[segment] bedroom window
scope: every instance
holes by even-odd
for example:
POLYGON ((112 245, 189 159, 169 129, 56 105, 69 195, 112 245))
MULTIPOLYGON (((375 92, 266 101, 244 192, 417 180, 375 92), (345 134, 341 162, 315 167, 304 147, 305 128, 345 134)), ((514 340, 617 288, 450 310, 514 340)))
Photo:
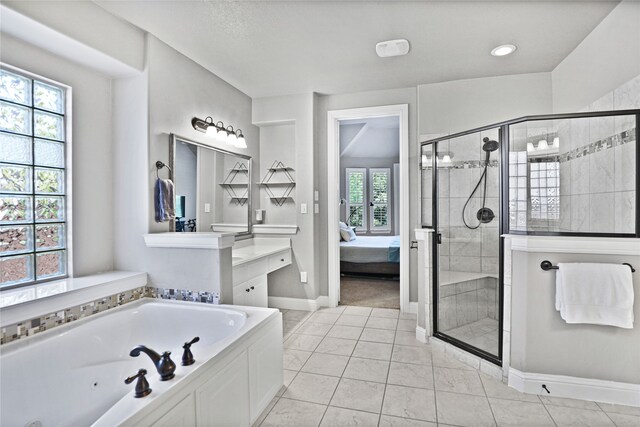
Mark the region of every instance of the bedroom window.
POLYGON ((354 227, 358 230, 367 230, 367 224, 365 210, 366 178, 366 168, 347 168, 346 171, 346 195, 347 205, 346 205, 348 217, 347 222, 348 225, 354 227))
POLYGON ((371 168, 369 170, 370 204, 371 231, 390 231, 390 226, 389 215, 390 210, 389 201, 390 175, 390 168, 371 168))
POLYGON ((67 119, 66 88, 2 68, 0 72, 0 287, 15 287, 67 276, 67 261, 66 238, 68 225, 66 215, 66 169, 65 158, 67 145, 66 128, 67 119))

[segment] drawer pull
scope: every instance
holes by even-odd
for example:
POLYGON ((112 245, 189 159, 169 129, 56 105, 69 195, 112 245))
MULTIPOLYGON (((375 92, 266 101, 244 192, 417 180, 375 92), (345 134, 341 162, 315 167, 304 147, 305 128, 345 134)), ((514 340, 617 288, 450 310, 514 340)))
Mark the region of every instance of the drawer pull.
POLYGON ((253 290, 256 288, 253 286, 251 286, 250 289, 253 290))
POLYGON ((250 292, 250 289, 248 288, 247 287, 246 292, 250 292))
POLYGON ((283 257, 280 261, 283 262, 285 261, 283 257))

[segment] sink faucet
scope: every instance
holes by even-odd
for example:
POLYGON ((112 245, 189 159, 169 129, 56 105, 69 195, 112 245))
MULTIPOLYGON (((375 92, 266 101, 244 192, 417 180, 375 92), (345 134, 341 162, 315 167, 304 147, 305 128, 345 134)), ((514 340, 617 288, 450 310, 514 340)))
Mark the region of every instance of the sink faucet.
POLYGON ((171 352, 167 351, 160 355, 154 351, 142 345, 138 345, 130 352, 130 356, 137 357, 143 352, 148 355, 153 362, 160 377, 161 381, 166 381, 172 379, 175 375, 176 365, 170 358, 171 352))

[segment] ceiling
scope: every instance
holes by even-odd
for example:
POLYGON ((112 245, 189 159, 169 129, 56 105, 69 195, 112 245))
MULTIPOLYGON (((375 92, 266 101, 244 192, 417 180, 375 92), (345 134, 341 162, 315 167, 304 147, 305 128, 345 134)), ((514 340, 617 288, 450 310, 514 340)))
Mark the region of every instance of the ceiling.
POLYGON ((404 2, 400 1, 335 1, 300 1, 290 2, 268 1, 95 1, 103 8, 147 31, 252 97, 314 92, 330 94, 408 87, 437 82, 502 75, 552 71, 616 5, 617 1, 584 2, 576 1, 525 2, 521 1, 469 2, 441 1, 404 2), (396 38, 408 38, 412 49, 407 56, 380 59, 375 53, 375 43, 396 38), (489 54, 493 47, 507 43, 517 44, 518 50, 510 56, 497 58, 489 54))
POLYGON ((385 117, 362 119, 344 120, 340 121, 340 156, 354 158, 380 158, 393 159, 399 157, 399 118, 396 116, 385 117))

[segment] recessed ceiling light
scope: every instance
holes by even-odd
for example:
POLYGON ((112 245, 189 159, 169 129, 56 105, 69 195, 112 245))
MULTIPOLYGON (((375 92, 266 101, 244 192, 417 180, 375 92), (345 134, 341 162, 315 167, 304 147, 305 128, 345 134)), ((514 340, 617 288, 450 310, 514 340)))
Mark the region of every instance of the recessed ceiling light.
POLYGON ((376 52, 379 57, 388 57, 405 55, 409 52, 410 48, 409 42, 405 39, 400 39, 394 40, 380 42, 376 44, 376 52))
POLYGON ((496 47, 491 51, 491 55, 496 56, 505 56, 510 54, 514 52, 517 48, 515 45, 509 44, 504 44, 506 45, 501 45, 496 47))

